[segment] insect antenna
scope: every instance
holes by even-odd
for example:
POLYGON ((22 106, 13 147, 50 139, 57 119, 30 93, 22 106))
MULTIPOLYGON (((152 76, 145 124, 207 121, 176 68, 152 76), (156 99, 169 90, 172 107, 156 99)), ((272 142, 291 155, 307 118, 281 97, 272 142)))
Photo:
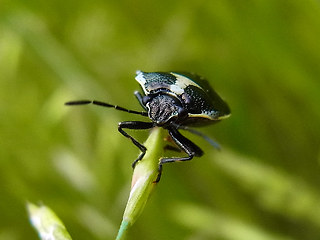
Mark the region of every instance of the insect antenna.
POLYGON ((75 101, 70 101, 65 103, 65 105, 70 106, 81 105, 85 105, 92 104, 104 107, 110 108, 114 108, 114 109, 126 112, 143 116, 148 116, 147 112, 145 112, 141 111, 141 112, 124 108, 120 106, 116 105, 114 105, 107 103, 94 100, 77 100, 75 101))

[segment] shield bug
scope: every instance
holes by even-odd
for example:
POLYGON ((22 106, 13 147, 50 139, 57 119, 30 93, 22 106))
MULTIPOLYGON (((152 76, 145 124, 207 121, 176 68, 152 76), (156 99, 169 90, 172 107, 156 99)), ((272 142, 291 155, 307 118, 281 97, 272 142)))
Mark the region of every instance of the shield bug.
POLYGON ((118 123, 118 131, 123 135, 128 138, 140 149, 141 153, 131 166, 134 167, 137 162, 143 158, 147 150, 145 146, 140 143, 123 129, 150 129, 156 127, 161 127, 168 130, 169 135, 178 147, 181 150, 188 155, 184 157, 161 158, 159 162, 159 173, 156 182, 160 180, 162 169, 162 165, 165 163, 190 160, 194 157, 199 157, 203 155, 203 151, 195 144, 179 132, 179 129, 187 130, 195 134, 203 137, 214 146, 217 146, 211 139, 190 127, 202 126, 215 123, 229 116, 230 110, 226 102, 214 91, 206 80, 198 75, 186 72, 150 72, 136 71, 136 79, 143 91, 142 95, 138 90, 133 93, 145 111, 137 111, 128 109, 115 105, 94 100, 89 100, 71 101, 64 104, 69 105, 78 105, 93 104, 105 107, 114 108, 118 110, 147 117, 151 120, 147 122, 139 121, 126 121, 118 123))

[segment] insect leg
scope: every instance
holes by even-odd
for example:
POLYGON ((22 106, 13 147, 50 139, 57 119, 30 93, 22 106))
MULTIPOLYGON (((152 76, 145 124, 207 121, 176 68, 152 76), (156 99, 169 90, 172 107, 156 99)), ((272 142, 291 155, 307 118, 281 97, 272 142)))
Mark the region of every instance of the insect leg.
POLYGON ((165 162, 166 163, 181 161, 186 161, 190 160, 195 156, 199 157, 203 155, 203 151, 196 145, 191 141, 179 133, 177 129, 175 128, 169 128, 169 133, 171 137, 180 149, 189 155, 186 157, 164 158, 161 159, 159 165, 159 172, 157 178, 154 182, 159 182, 162 172, 162 166, 165 162))
POLYGON ((145 146, 140 143, 134 138, 126 132, 123 129, 123 128, 128 129, 135 129, 139 130, 146 129, 150 129, 154 127, 154 124, 151 122, 132 121, 131 121, 127 121, 123 122, 120 122, 118 125, 118 131, 123 135, 128 138, 132 141, 134 145, 138 147, 142 153, 140 154, 136 160, 132 163, 132 167, 134 168, 137 162, 141 160, 144 156, 147 150, 145 146))

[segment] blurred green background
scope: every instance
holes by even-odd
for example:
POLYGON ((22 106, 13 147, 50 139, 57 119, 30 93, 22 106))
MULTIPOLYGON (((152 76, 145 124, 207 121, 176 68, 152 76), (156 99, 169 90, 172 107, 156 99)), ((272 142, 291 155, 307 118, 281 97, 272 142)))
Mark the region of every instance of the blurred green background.
MULTIPOLYGON (((216 139, 222 146, 220 153, 199 137, 187 135, 204 149, 206 155, 187 163, 166 165, 162 179, 142 215, 131 230, 128 239, 251 240, 299 239, 310 240, 320 239, 320 160, 319 156, 320 134, 320 2, 315 0, 187 1, 178 0, 146 1, 74 1, 70 0, 42 1, 3 0, 0 9, 0 212, 0 239, 38 239, 28 222, 25 206, 26 201, 45 204, 52 208, 64 222, 74 239, 114 239, 116 234, 129 193, 132 169, 131 164, 138 154, 137 148, 117 132, 117 122, 143 118, 110 109, 89 106, 69 108, 62 105, 66 101, 80 99, 95 99, 134 109, 141 109, 133 94, 139 87, 134 78, 136 70, 151 71, 182 70, 196 72, 206 77, 218 92, 229 104, 232 110, 231 118, 201 130, 216 139)), ((142 141, 148 136, 147 132, 136 132, 136 136, 142 141)))

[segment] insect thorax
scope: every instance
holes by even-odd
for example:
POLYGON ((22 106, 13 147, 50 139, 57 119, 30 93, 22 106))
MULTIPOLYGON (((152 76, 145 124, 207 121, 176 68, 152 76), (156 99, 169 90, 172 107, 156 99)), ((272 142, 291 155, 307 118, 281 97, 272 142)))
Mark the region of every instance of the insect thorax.
POLYGON ((176 117, 178 116, 181 111, 182 108, 181 103, 177 98, 169 95, 163 94, 153 96, 150 100, 146 105, 148 109, 148 113, 149 117, 151 120, 159 125, 163 125, 167 123, 171 118, 176 117))

